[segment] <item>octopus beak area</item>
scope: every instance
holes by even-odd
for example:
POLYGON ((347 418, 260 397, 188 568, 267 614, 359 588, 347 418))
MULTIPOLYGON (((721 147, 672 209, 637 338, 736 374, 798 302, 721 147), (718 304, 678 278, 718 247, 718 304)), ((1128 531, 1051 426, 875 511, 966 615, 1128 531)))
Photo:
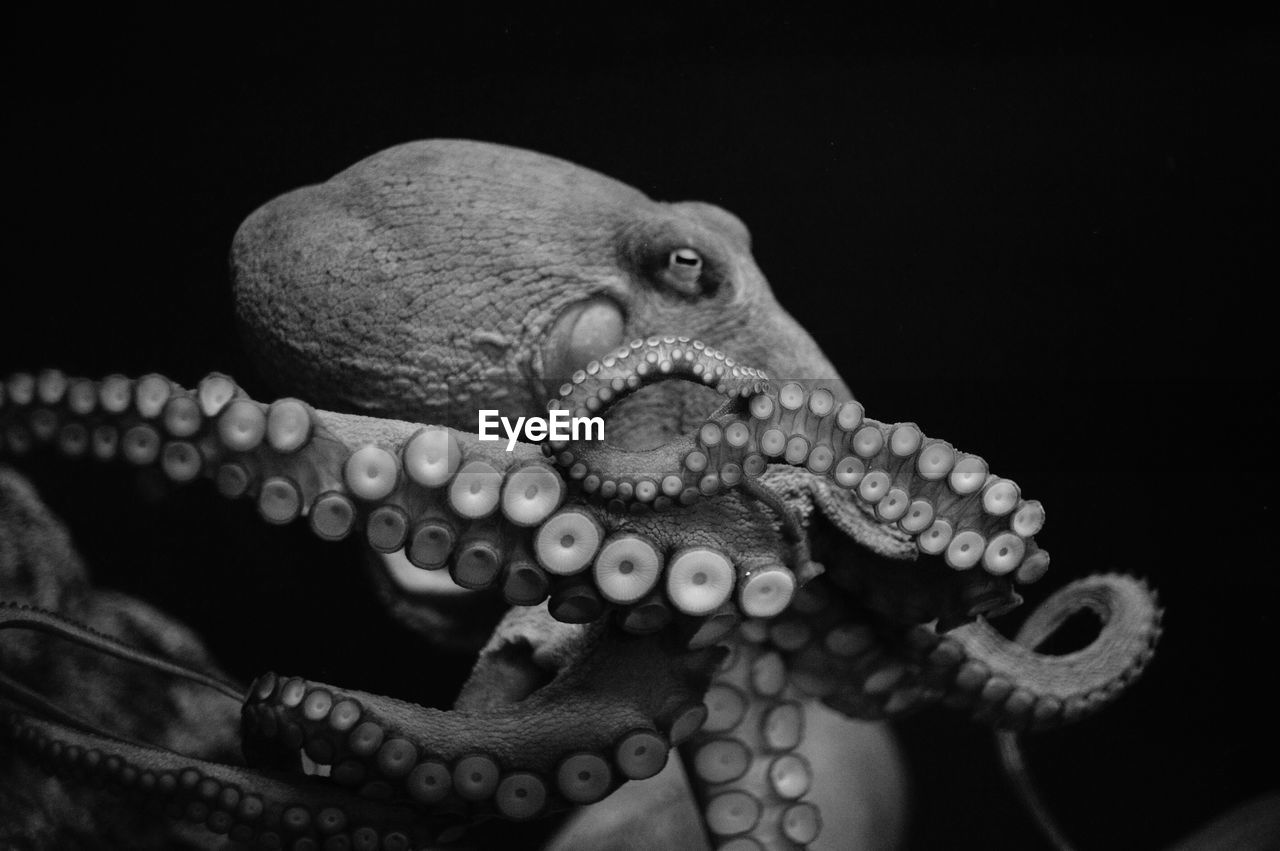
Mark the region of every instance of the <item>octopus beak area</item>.
POLYGON ((555 621, 544 606, 512 610, 496 630, 451 710, 426 707, 393 698, 267 672, 250 685, 241 714, 245 758, 261 769, 287 773, 364 802, 408 807, 419 813, 473 823, 489 815, 520 821, 603 798, 626 780, 652 777, 665 766, 670 748, 698 730, 707 712, 700 698, 723 651, 716 649, 685 651, 663 637, 624 635, 596 624, 572 625, 555 621))

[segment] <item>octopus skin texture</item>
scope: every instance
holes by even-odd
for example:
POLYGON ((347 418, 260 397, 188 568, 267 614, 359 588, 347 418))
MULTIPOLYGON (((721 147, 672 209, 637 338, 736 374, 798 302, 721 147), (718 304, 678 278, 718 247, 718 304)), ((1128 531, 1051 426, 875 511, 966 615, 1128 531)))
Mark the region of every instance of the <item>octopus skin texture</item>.
POLYGON ((1019 604, 1018 586, 1042 579, 1050 559, 1036 541, 1046 512, 983 462, 910 424, 871 420, 807 333, 780 307, 750 255, 750 234, 737 218, 707 203, 662 204, 600 174, 539 154, 469 141, 426 141, 398 146, 267 204, 246 219, 231 247, 235 301, 247 344, 280 399, 257 402, 229 377, 213 372, 187 388, 163 376, 78 378, 54 370, 10 375, 0 387, 0 448, 11 459, 46 452, 155 470, 173 485, 207 479, 225 497, 250 499, 267 524, 304 524, 322 540, 361 539, 368 545, 369 588, 393 619, 442 648, 479 654, 451 710, 432 708, 298 670, 224 673, 195 632, 141 600, 95 586, 63 527, 15 469, 0 468, 0 802, 0 838, 34 847, 424 848, 476 842, 475 826, 580 811, 552 847, 669 846, 745 849, 893 847, 901 837, 901 771, 884 720, 942 703, 1006 731, 1034 730, 1079 719, 1118 697, 1150 661, 1161 625, 1154 592, 1125 575, 1098 575, 1066 586, 1030 615, 1015 642, 984 620, 1019 604), (475 435, 478 408, 529 418, 549 409, 605 418, 607 439, 505 444, 475 435), (1103 626, 1091 645, 1061 656, 1035 650, 1080 609, 1096 612, 1103 626), (502 599, 507 614, 479 624, 458 599, 502 599), (884 785, 848 782, 859 759, 884 785))

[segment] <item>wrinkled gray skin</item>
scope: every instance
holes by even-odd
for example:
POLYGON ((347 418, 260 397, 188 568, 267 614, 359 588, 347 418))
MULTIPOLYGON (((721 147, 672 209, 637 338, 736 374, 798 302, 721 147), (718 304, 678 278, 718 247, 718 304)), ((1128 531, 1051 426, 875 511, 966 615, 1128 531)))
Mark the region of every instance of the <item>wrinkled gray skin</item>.
MULTIPOLYGON (((589 361, 636 337, 658 334, 697 338, 779 378, 828 379, 841 399, 850 394, 814 341, 779 305, 750 253, 750 235, 741 221, 723 209, 701 202, 660 203, 611 178, 551 157, 490 144, 442 140, 409 143, 378 153, 321 184, 293 191, 261 207, 240 227, 233 249, 237 309, 249 342, 276 388, 322 407, 476 430, 476 407, 500 407, 507 415, 539 412, 562 381, 589 361), (668 264, 673 250, 695 249, 704 263, 696 282, 668 264)), ((620 407, 608 437, 641 449, 700 422, 716 403, 706 390, 667 383, 620 407)))

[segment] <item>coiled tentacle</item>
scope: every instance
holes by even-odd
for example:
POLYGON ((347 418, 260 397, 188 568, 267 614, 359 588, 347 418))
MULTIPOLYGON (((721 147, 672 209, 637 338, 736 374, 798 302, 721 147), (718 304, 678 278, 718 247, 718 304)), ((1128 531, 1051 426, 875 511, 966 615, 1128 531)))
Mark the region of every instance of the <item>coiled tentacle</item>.
POLYGON ((733 652, 706 692, 707 722, 683 752, 703 803, 706 826, 720 848, 796 848, 812 840, 821 824, 820 812, 802 799, 815 780, 809 764, 795 750, 803 740, 803 700, 815 698, 853 718, 876 719, 900 716, 939 702, 969 710, 973 716, 1008 731, 1052 726, 1077 720, 1115 698, 1143 672, 1160 634, 1160 611, 1154 595, 1143 583, 1125 576, 1101 575, 1078 581, 1058 592, 1035 611, 1020 630, 1016 643, 1000 636, 983 619, 940 636, 928 625, 896 626, 859 621, 822 580, 804 588, 788 613, 774 620, 748 620, 741 625, 733 652), (1080 609, 1092 610, 1103 622, 1099 635, 1088 647, 1062 656, 1045 655, 1034 650, 1080 609))
POLYGON ((1156 596, 1143 582, 1123 575, 1107 574, 1088 577, 1064 587, 1034 610, 1013 641, 1004 638, 982 618, 939 635, 930 625, 897 626, 860 620, 824 592, 821 582, 807 587, 796 602, 796 611, 772 622, 747 621, 740 630, 744 638, 770 648, 795 688, 850 716, 870 719, 898 716, 938 702, 969 711, 975 718, 1005 729, 1038 729, 1074 721, 1103 707, 1136 681, 1150 660, 1161 632, 1161 613, 1156 596), (1036 649, 1071 616, 1082 609, 1094 611, 1102 622, 1099 634, 1087 647, 1062 655, 1048 655, 1036 649))
POLYGON ((851 400, 839 404, 830 389, 787 382, 775 388, 760 371, 743 367, 697 342, 676 336, 636 341, 574 375, 552 406, 570 409, 575 417, 600 413, 646 383, 673 377, 704 381, 730 400, 693 434, 651 450, 628 451, 597 443, 566 441, 548 443, 548 451, 584 492, 618 504, 650 505, 660 510, 716 494, 761 475, 770 462, 803 467, 855 493, 874 510, 875 516, 914 538, 922 553, 941 557, 956 571, 981 566, 994 576, 1014 575, 1019 582, 1034 582, 1046 572, 1050 557, 1033 542, 1046 517, 1039 501, 1025 500, 1015 482, 991 474, 983 458, 958 451, 944 441, 927 438, 914 423, 886 424, 867 418, 861 403, 851 400))
POLYGON ((1006 639, 981 619, 947 633, 929 658, 927 677, 949 680, 946 701, 1010 729, 1042 728, 1073 721, 1092 713, 1113 700, 1140 676, 1153 656, 1161 631, 1162 612, 1156 594, 1141 581, 1121 574, 1101 574, 1080 579, 1062 588, 1032 612, 1013 641, 1006 639), (1098 635, 1087 647, 1062 655, 1049 655, 1036 651, 1071 615, 1083 610, 1092 611, 1102 623, 1098 635))
MULTIPOLYGON (((577 372, 560 389, 560 398, 551 402, 550 408, 568 410, 574 418, 599 414, 645 385, 668 379, 680 379, 708 385, 731 400, 739 400, 763 388, 767 379, 764 372, 737 364, 723 353, 687 337, 652 337, 636 340, 577 372)), ((694 445, 686 436, 648 451, 626 451, 598 442, 557 440, 546 443, 546 449, 572 480, 581 482, 582 491, 619 504, 651 505, 661 511, 676 504, 689 505, 699 497, 698 478, 682 473, 681 466, 694 445)))

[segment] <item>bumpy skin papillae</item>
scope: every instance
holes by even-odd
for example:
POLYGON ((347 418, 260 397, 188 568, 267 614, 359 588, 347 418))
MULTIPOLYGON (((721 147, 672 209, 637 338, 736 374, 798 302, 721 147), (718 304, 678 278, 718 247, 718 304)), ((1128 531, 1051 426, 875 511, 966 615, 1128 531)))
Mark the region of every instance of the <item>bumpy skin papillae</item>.
MULTIPOLYGON (((633 339, 657 333, 685 335, 732 354, 741 362, 779 375, 837 377, 838 373, 804 329, 778 303, 751 254, 751 238, 744 224, 729 212, 702 202, 661 203, 610 177, 548 155, 472 141, 427 139, 376 153, 318 185, 302 187, 271 201, 245 219, 231 249, 236 303, 247 341, 278 393, 300 396, 321 407, 474 430, 476 408, 500 408, 508 416, 540 414, 547 400, 577 370, 633 339), (693 250, 702 260, 696 277, 671 265, 674 251, 693 250)), ((651 446, 697 424, 718 402, 666 387, 630 404, 611 432, 615 440, 634 438, 651 446)))

